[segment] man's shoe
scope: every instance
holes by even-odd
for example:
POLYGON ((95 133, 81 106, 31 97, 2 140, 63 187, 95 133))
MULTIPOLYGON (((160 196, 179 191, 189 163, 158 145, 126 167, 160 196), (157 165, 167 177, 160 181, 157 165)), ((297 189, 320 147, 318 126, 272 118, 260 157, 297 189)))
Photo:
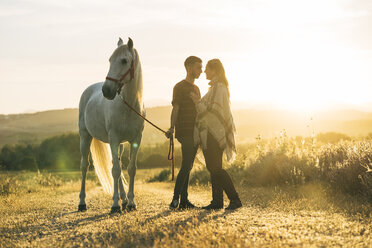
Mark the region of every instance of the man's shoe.
POLYGON ((178 199, 173 199, 171 203, 170 204, 169 208, 172 209, 172 210, 177 208, 179 203, 178 199))
POLYGON ((242 207, 242 203, 241 203, 240 199, 236 199, 238 200, 231 200, 229 205, 226 209, 225 207, 225 210, 234 210, 238 208, 242 207))
POLYGON ((222 203, 217 203, 213 201, 208 205, 201 208, 205 210, 215 210, 222 209, 223 207, 223 203, 221 202, 222 203))
POLYGON ((179 209, 192 209, 197 207, 188 200, 186 201, 184 201, 180 202, 179 207, 179 209))

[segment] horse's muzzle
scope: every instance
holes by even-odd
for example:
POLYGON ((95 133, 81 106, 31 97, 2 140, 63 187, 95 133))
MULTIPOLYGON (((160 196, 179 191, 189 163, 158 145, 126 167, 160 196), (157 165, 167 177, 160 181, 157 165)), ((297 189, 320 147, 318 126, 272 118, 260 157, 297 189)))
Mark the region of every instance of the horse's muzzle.
POLYGON ((110 90, 110 88, 108 87, 103 86, 102 88, 102 92, 104 97, 109 100, 113 100, 114 99, 116 95, 116 91, 114 90, 110 90))

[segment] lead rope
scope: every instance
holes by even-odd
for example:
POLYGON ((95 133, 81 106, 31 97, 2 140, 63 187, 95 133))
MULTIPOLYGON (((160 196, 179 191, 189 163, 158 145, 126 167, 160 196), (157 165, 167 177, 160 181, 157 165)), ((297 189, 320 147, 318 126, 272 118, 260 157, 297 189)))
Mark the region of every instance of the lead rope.
POLYGON ((168 155, 168 160, 171 160, 171 166, 172 182, 174 179, 174 144, 173 133, 172 136, 170 138, 169 148, 168 155))
MULTIPOLYGON (((173 133, 172 136, 168 139, 170 139, 168 155, 168 160, 171 160, 171 166, 172 182, 174 179, 174 142, 173 133)), ((125 104, 134 112, 139 116, 150 124, 157 129, 165 134, 166 134, 166 131, 165 131, 154 124, 141 114, 135 109, 119 94, 125 104)))

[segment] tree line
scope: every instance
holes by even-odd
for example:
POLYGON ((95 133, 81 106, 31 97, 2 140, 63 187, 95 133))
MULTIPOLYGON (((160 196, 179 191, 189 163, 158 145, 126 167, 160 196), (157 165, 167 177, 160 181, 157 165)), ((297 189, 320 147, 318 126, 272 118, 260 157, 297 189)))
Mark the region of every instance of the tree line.
MULTIPOLYGON (((40 170, 61 171, 80 170, 80 147, 79 149, 80 139, 78 133, 69 133, 45 139, 39 144, 28 144, 6 145, 1 148, 0 155, 0 169, 9 171, 26 170, 35 171, 40 170)), ((154 168, 169 167, 169 161, 167 160, 168 146, 168 142, 150 146, 141 146, 141 149, 139 150, 137 164, 138 168, 154 168)), ((129 144, 125 144, 124 152, 121 159, 123 168, 126 168, 129 162, 129 144)), ((180 159, 180 153, 179 149, 176 149, 176 154, 180 159)), ((176 161, 176 166, 180 166, 180 161, 176 161)))
MULTIPOLYGON (((79 149, 80 139, 78 133, 68 133, 45 139, 39 144, 28 144, 6 145, 1 148, 0 155, 0 170, 14 171, 19 170, 28 170, 32 171, 43 170, 59 171, 80 170, 80 147, 79 149)), ((154 145, 141 145, 138 155, 137 164, 138 168, 156 168, 169 167, 171 163, 167 160, 168 148, 168 141, 154 145)), ((341 133, 329 132, 327 133, 320 133, 314 138, 321 143, 335 144, 342 140, 352 140, 353 138, 341 133)), ((126 142, 124 152, 121 158, 122 166, 125 170, 129 162, 129 144, 126 142)), ((175 153, 175 158, 176 167, 179 167, 181 162, 181 150, 176 146, 175 153)), ((366 139, 372 139, 372 132, 363 138, 366 139)), ((295 138, 300 143, 303 137, 299 136, 295 138)), ((239 145, 238 150, 243 151, 239 145)))

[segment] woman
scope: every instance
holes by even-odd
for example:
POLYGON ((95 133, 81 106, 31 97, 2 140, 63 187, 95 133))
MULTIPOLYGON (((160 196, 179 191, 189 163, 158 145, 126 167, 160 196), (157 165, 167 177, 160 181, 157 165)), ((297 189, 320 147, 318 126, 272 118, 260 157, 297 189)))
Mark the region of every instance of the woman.
POLYGON ((208 93, 200 100, 195 94, 191 94, 192 99, 196 105, 197 114, 196 121, 196 126, 194 130, 194 141, 196 146, 201 145, 205 159, 207 168, 211 174, 212 192, 212 199, 211 204, 202 208, 207 210, 216 209, 223 209, 223 190, 226 193, 230 201, 229 206, 225 209, 233 210, 242 206, 241 202, 229 174, 222 167, 222 156, 224 151, 229 163, 234 160, 236 151, 234 134, 235 130, 235 126, 233 120, 230 107, 230 96, 228 86, 228 80, 226 79, 224 67, 219 59, 213 59, 208 62, 205 69, 206 77, 210 82, 210 87, 208 93))

